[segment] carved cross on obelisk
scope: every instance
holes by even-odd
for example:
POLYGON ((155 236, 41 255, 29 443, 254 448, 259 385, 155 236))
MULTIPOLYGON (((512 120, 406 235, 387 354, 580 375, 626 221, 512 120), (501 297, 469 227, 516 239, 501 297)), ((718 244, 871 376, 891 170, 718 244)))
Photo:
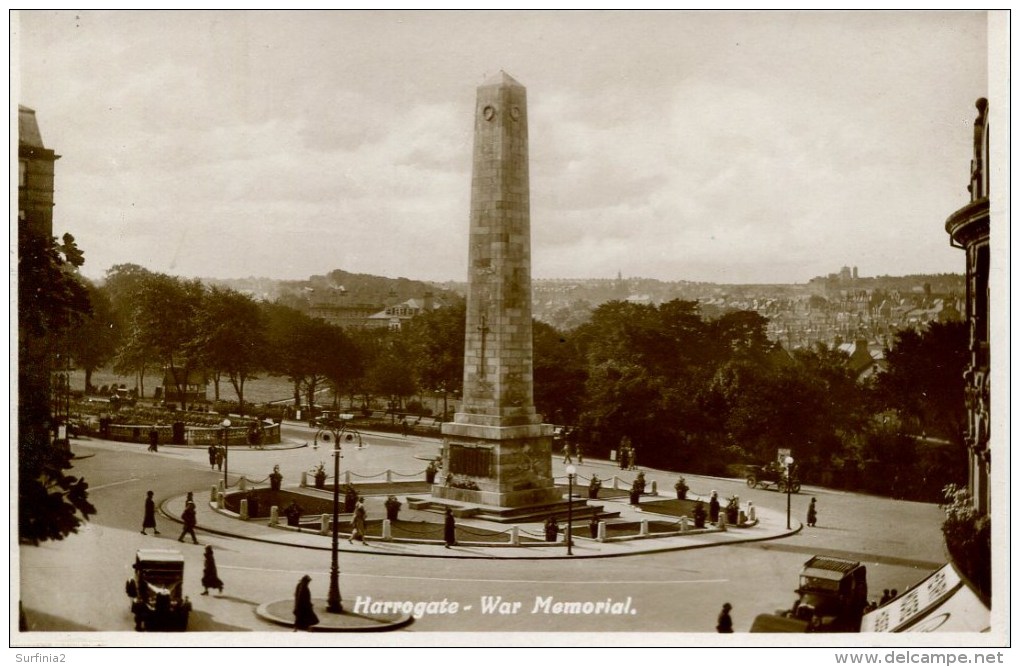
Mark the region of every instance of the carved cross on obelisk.
POLYGON ((487 326, 486 319, 487 321, 486 315, 481 315, 481 324, 478 328, 478 330, 481 335, 480 350, 478 368, 478 373, 479 377, 485 379, 487 371, 486 366, 486 337, 490 330, 487 326))

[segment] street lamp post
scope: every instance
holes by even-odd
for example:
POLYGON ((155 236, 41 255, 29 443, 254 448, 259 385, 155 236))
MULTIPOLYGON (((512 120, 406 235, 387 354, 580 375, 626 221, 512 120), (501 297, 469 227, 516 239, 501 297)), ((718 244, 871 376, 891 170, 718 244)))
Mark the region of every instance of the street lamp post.
POLYGON ((333 441, 334 472, 332 526, 331 561, 329 589, 327 599, 327 611, 331 613, 343 613, 342 601, 339 586, 338 543, 339 487, 339 463, 341 456, 341 442, 342 436, 347 430, 347 421, 354 417, 350 414, 342 414, 335 418, 330 417, 319 430, 315 437, 316 443, 320 437, 327 442, 331 436, 333 441))
POLYGON ((223 428, 224 461, 224 475, 223 479, 225 490, 228 485, 229 453, 229 433, 228 431, 231 425, 230 419, 225 418, 221 424, 223 428))
POLYGON ((793 456, 786 456, 784 460, 786 467, 786 479, 787 501, 787 530, 791 529, 791 508, 792 478, 792 468, 794 461, 793 456))
POLYGON ((572 488, 574 479, 576 472, 576 468, 572 465, 568 465, 566 469, 568 481, 568 515, 566 532, 567 554, 572 556, 572 495, 573 497, 572 488))

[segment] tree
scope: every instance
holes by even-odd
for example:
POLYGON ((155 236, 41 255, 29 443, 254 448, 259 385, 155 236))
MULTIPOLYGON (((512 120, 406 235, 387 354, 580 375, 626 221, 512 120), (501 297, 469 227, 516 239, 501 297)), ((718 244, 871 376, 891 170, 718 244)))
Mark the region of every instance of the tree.
POLYGON ((414 370, 419 388, 442 393, 445 414, 447 410, 447 401, 449 394, 462 391, 466 308, 465 301, 461 299, 453 304, 418 316, 412 319, 403 333, 407 336, 412 353, 414 370))
POLYGON ((76 366, 85 372, 85 390, 88 394, 93 389, 91 379, 94 371, 102 367, 112 360, 117 351, 120 333, 111 302, 105 290, 99 288, 90 282, 84 281, 88 294, 91 310, 72 334, 66 336, 69 352, 76 366))
POLYGON ((74 532, 97 510, 88 500, 88 485, 84 479, 69 475, 65 471, 72 468, 70 451, 51 442, 52 411, 49 390, 52 361, 60 338, 85 318, 91 311, 87 290, 76 273, 85 259, 71 235, 65 233, 60 244, 51 238, 23 232, 18 238, 18 495, 18 516, 19 540, 33 544, 48 540, 59 540, 74 532))
POLYGON ((212 287, 205 297, 198 318, 198 336, 195 345, 200 352, 204 368, 225 373, 236 393, 239 403, 239 413, 244 416, 244 388, 247 381, 256 377, 256 373, 265 367, 268 345, 263 314, 253 299, 233 290, 212 287))
POLYGON ((548 421, 565 424, 577 424, 582 408, 587 375, 583 358, 570 334, 563 334, 549 325, 539 321, 533 321, 533 365, 534 403, 537 411, 548 421))
POLYGON ((140 350, 145 357, 149 355, 163 366, 180 399, 182 409, 186 408, 186 387, 192 374, 201 368, 202 353, 199 334, 199 319, 205 294, 203 285, 198 280, 186 280, 161 274, 153 274, 143 281, 136 296, 131 321, 129 349, 140 350))
POLYGON ((966 424, 966 413, 964 395, 965 384, 963 373, 969 361, 967 322, 933 322, 922 332, 907 330, 898 333, 892 347, 887 354, 888 371, 879 377, 878 390, 886 406, 893 408, 913 422, 915 432, 944 438, 963 447, 966 424))
POLYGON ((133 264, 121 264, 111 267, 106 273, 103 289, 110 301, 115 329, 119 332, 119 344, 113 359, 113 369, 118 373, 136 376, 140 395, 145 396, 145 375, 146 369, 157 362, 154 351, 146 347, 134 320, 136 305, 136 297, 145 282, 155 275, 143 267, 133 264))

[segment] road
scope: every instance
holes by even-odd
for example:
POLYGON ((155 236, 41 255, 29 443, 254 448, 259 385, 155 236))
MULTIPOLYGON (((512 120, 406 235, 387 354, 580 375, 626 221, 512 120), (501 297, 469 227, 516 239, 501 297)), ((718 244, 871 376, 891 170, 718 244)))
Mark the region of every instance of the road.
MULTIPOLYGON (((781 540, 616 558, 565 560, 483 560, 403 557, 344 552, 341 556, 341 591, 348 609, 364 599, 421 602, 457 602, 457 613, 427 613, 399 632, 522 631, 598 632, 712 632, 721 603, 731 602, 736 631, 748 630, 756 614, 791 605, 801 564, 816 552, 864 560, 868 567, 869 585, 876 598, 884 587, 904 590, 944 562, 939 529, 941 513, 936 506, 808 487, 793 499, 794 517, 803 517, 810 496, 818 498, 819 526, 781 540), (544 602, 621 602, 626 614, 546 614, 544 602)), ((31 629, 47 631, 132 631, 133 623, 124 589, 135 550, 148 545, 181 549, 186 559, 186 591, 194 605, 190 631, 290 631, 259 619, 253 609, 262 602, 291 597, 299 577, 311 574, 314 597, 326 597, 329 552, 260 543, 198 532, 201 543, 213 545, 225 591, 201 597, 202 547, 175 542, 181 527, 161 517, 159 537, 140 535, 143 498, 150 488, 158 501, 192 490, 205 493, 223 474, 210 469, 204 452, 164 447, 157 453, 144 452, 144 446, 82 440, 74 442, 76 474, 85 475, 97 513, 79 533, 59 542, 20 547, 20 597, 31 629)), ((406 472, 424 469, 423 459, 438 448, 438 443, 367 434, 364 449, 346 448, 343 467, 367 476, 389 469, 406 472)), ((287 484, 328 456, 328 451, 306 447, 288 450, 232 450, 229 471, 262 480, 275 465, 280 465, 287 484)), ((786 497, 774 491, 748 489, 742 481, 685 475, 694 492, 717 490, 722 498, 735 494, 760 506, 785 510, 786 497)), ((617 471, 609 463, 587 461, 581 471, 596 471, 606 481, 617 471)), ((311 441, 311 430, 289 425, 284 438, 311 441)), ((670 474, 647 472, 663 489, 672 487, 670 474)))

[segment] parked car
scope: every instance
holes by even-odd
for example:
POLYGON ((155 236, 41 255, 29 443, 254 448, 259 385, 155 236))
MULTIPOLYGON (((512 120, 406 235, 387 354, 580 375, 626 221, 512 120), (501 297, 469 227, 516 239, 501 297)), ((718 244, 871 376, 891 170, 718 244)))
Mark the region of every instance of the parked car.
POLYGON ((135 616, 135 630, 182 631, 187 629, 188 619, 192 606, 188 598, 183 594, 184 568, 184 557, 179 551, 162 549, 138 549, 134 565, 135 577, 127 581, 125 588, 127 595, 132 599, 131 610, 135 616))
POLYGON ((862 618, 867 604, 867 575, 865 565, 856 561, 826 556, 814 556, 804 564, 796 591, 798 597, 792 608, 758 616, 752 624, 751 632, 859 632, 862 618))

